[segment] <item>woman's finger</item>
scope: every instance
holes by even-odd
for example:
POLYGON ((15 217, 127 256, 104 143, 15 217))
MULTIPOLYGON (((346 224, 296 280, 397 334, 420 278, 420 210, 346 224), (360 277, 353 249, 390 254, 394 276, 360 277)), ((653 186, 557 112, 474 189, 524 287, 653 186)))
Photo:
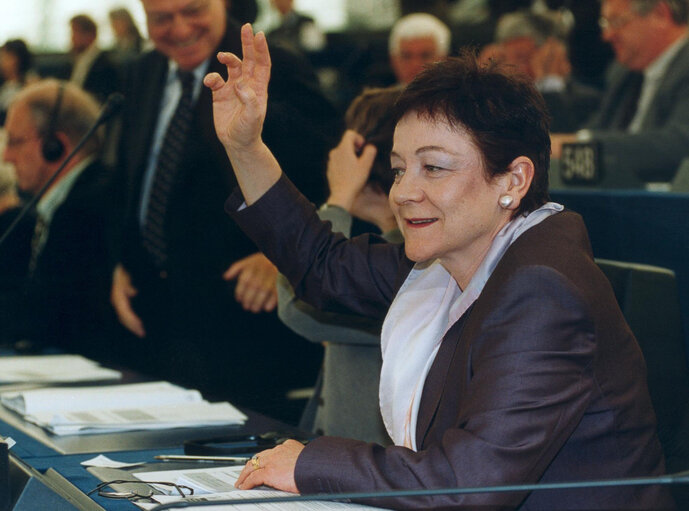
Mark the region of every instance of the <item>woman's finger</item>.
POLYGON ((218 90, 224 86, 225 82, 219 74, 214 72, 209 74, 204 77, 203 81, 204 85, 214 91, 218 90))
POLYGON ((255 38, 251 24, 247 23, 242 26, 241 32, 242 50, 243 55, 242 66, 242 71, 246 79, 251 79, 254 73, 256 53, 255 50, 255 38))

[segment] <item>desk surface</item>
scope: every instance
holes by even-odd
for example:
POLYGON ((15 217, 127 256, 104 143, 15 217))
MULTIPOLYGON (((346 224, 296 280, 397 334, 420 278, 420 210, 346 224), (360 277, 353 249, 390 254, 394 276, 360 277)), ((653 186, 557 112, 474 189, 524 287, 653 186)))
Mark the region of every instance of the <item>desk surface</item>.
MULTIPOLYGON (((71 503, 82 502, 74 509, 134 510, 138 508, 126 500, 114 500, 96 496, 84 500, 84 494, 97 485, 100 480, 80 463, 103 452, 117 461, 154 463, 156 454, 182 454, 184 440, 199 440, 244 433, 260 433, 270 431, 298 432, 295 428, 251 411, 243 410, 249 418, 244 425, 230 428, 224 427, 184 428, 162 431, 146 431, 80 436, 56 437, 25 421, 15 413, 0 407, 0 434, 13 436, 18 444, 13 448, 15 471, 22 466, 26 467, 23 477, 15 477, 14 485, 24 486, 32 475, 42 478, 51 474, 50 483, 54 486, 57 478, 60 493, 69 498, 71 503)), ((22 491, 13 487, 14 498, 22 491)), ((41 503, 37 501, 35 509, 42 509, 41 503)))
MULTIPOLYGON (((74 505, 74 509, 134 510, 138 508, 126 500, 114 500, 96 496, 90 498, 83 495, 95 487, 99 480, 79 463, 102 453, 118 461, 155 463, 154 456, 158 454, 183 454, 183 441, 208 439, 245 434, 258 434, 271 431, 279 431, 291 436, 297 436, 300 432, 293 427, 250 410, 241 410, 249 417, 245 424, 236 426, 184 428, 163 430, 84 435, 55 436, 24 420, 19 414, 0 406, 0 435, 13 437, 17 443, 12 450, 13 466, 12 498, 16 499, 23 491, 30 491, 41 486, 49 486, 48 492, 57 493, 74 505)), ((37 496, 31 495, 31 509, 46 509, 51 506, 43 498, 44 493, 37 496)), ((131 372, 124 375, 126 381, 136 381, 141 379, 131 372)))

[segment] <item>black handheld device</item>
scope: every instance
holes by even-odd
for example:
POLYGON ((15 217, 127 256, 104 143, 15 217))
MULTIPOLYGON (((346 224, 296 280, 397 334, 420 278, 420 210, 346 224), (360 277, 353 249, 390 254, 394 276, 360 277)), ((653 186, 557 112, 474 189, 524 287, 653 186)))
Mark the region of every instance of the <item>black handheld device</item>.
POLYGON ((184 442, 184 454, 189 455, 212 456, 234 455, 241 454, 253 454, 276 446, 291 438, 306 444, 312 438, 293 433, 281 432, 268 432, 260 434, 242 434, 199 440, 192 440, 184 442))

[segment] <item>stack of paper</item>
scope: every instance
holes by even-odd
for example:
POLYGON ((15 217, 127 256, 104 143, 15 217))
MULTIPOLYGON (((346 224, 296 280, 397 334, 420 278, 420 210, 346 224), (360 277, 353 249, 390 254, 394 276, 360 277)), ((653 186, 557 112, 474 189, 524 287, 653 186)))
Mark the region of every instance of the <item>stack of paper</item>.
POLYGON ((85 434, 138 430, 241 424, 246 420, 246 416, 228 403, 210 403, 202 399, 198 391, 185 389, 166 382, 146 383, 92 387, 74 387, 46 388, 4 393, 0 396, 0 402, 7 407, 23 415, 25 419, 38 425, 58 435, 85 434))
POLYGON ((0 357, 0 384, 13 383, 59 383, 116 380, 121 379, 121 372, 101 367, 98 363, 78 355, 47 355, 45 356, 14 356, 0 357))
MULTIPOLYGON (((244 490, 235 489, 234 484, 244 466, 232 466, 195 469, 146 472, 136 472, 131 475, 143 481, 169 482, 194 488, 194 496, 183 498, 175 494, 174 489, 169 486, 152 484, 157 490, 162 491, 164 495, 153 495, 152 499, 161 504, 184 501, 190 506, 184 509, 203 509, 199 507, 194 507, 192 503, 222 500, 238 500, 252 498, 271 498, 283 496, 295 497, 297 495, 264 487, 262 489, 244 490)), ((210 506, 214 510, 233 509, 261 511, 319 511, 334 510, 351 511, 355 510, 368 511, 381 509, 363 505, 329 501, 300 501, 289 502, 250 504, 244 504, 238 507, 233 505, 223 506, 210 506)), ((155 505, 136 502, 143 509, 152 509, 155 505)))

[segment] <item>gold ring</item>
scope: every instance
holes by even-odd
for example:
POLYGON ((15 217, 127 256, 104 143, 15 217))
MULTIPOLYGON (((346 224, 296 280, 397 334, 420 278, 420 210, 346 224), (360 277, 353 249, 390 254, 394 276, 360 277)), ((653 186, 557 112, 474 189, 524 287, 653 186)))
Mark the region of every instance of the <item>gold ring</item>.
POLYGON ((255 456, 251 457, 250 461, 254 470, 256 470, 260 468, 259 458, 258 455, 253 455, 255 456))

